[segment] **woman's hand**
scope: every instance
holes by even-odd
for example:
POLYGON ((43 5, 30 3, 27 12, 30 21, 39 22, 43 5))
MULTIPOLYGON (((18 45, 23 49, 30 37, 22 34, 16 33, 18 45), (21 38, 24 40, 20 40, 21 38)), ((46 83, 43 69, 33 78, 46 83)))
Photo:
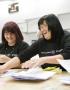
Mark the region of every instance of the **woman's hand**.
POLYGON ((30 60, 29 60, 25 62, 23 63, 22 63, 21 67, 25 69, 32 68, 35 63, 34 61, 30 60))
POLYGON ((0 74, 4 74, 2 73, 6 72, 6 69, 3 64, 2 66, 1 64, 0 69, 0 74))
POLYGON ((22 64, 22 68, 28 68, 37 67, 42 65, 46 63, 53 64, 59 64, 57 60, 58 59, 64 60, 62 59, 64 59, 62 55, 59 54, 59 55, 50 56, 42 57, 38 59, 35 59, 29 60, 22 64))
POLYGON ((31 60, 29 60, 21 64, 23 65, 20 67, 25 68, 32 68, 37 67, 43 64, 44 64, 43 59, 41 58, 37 59, 33 60, 35 59, 31 60))
POLYGON ((0 63, 5 63, 11 59, 12 58, 7 57, 9 56, 4 55, 0 55, 0 63))

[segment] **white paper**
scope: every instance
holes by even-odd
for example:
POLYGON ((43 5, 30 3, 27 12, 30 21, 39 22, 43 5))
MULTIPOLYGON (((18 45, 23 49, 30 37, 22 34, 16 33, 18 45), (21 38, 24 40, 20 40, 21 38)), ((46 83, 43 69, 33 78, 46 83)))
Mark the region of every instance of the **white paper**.
POLYGON ((70 76, 62 76, 64 77, 60 77, 60 81, 64 84, 70 84, 70 76))
POLYGON ((30 59, 33 60, 39 59, 39 55, 37 54, 30 59))
POLYGON ((9 70, 8 70, 4 73, 0 75, 0 77, 6 77, 10 76, 15 73, 16 73, 16 71, 12 69, 11 69, 9 70))
POLYGON ((27 70, 29 71, 23 71, 16 73, 15 73, 11 75, 14 79, 19 80, 45 80, 51 77, 56 73, 54 72, 48 71, 48 72, 41 70, 43 69, 37 68, 33 68, 31 69, 27 70))
POLYGON ((58 59, 59 64, 63 67, 70 73, 70 60, 60 60, 58 59))

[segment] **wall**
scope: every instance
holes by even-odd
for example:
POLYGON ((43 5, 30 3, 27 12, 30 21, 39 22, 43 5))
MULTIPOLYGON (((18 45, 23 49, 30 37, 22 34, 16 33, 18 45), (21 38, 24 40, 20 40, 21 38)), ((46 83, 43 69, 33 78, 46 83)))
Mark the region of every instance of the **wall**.
POLYGON ((63 29, 70 30, 70 13, 65 13, 63 14, 58 14, 58 17, 62 25, 63 29))
POLYGON ((10 21, 11 21, 11 20, 16 22, 19 26, 25 38, 25 42, 26 40, 30 45, 33 39, 34 40, 38 38, 36 34, 38 30, 37 22, 38 22, 39 17, 43 16, 44 15, 49 13, 53 13, 57 15, 59 16, 57 17, 59 17, 64 29, 65 29, 69 28, 70 24, 70 18, 69 20, 70 16, 70 13, 68 16, 64 16, 64 13, 69 13, 70 11, 70 0, 8 0, 5 2, 0 2, 0 12, 1 10, 0 17, 0 42, 1 40, 1 31, 3 26, 5 22, 10 21), (14 1, 17 2, 15 1, 19 2, 19 11, 18 13, 10 14, 8 12, 8 5, 14 2, 14 1))
POLYGON ((38 39, 37 35, 38 29, 38 22, 39 18, 35 18, 31 19, 26 19, 26 21, 22 23, 18 23, 19 26, 23 34, 25 41, 26 41, 30 44, 31 44, 33 40, 37 40, 38 39))

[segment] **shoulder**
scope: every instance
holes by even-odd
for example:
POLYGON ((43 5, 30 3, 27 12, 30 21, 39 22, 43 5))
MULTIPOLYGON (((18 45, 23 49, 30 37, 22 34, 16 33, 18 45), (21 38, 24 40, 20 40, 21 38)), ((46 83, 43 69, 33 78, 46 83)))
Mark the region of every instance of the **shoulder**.
POLYGON ((68 31, 64 31, 64 39, 65 41, 69 41, 70 43, 70 32, 68 31))
POLYGON ((35 42, 31 44, 31 47, 39 47, 41 44, 42 46, 42 44, 44 40, 45 39, 41 38, 35 41, 35 42))
POLYGON ((29 47, 28 43, 27 43, 24 41, 18 43, 16 48, 19 50, 20 53, 22 51, 29 47))
POLYGON ((23 40, 22 45, 28 46, 30 45, 26 42, 24 41, 23 40))
POLYGON ((0 43, 0 48, 6 46, 4 44, 0 43))
POLYGON ((40 38, 40 40, 39 38, 37 42, 41 43, 45 41, 45 39, 44 38, 40 38))
POLYGON ((41 38, 37 40, 34 42, 34 44, 38 43, 42 43, 44 40, 44 38, 41 38))
POLYGON ((65 37, 70 36, 70 32, 68 31, 64 31, 64 35, 65 37))
POLYGON ((0 44, 0 50, 3 49, 5 49, 5 45, 1 43, 0 44))
POLYGON ((19 46, 21 46, 26 47, 24 46, 28 47, 30 45, 26 42, 24 41, 20 41, 22 42, 19 42, 19 46))

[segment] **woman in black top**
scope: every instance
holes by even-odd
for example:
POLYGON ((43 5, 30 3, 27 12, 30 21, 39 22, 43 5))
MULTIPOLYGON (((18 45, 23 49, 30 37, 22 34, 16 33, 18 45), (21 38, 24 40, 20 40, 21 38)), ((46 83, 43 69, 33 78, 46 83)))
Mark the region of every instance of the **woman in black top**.
POLYGON ((24 51, 28 46, 28 44, 22 40, 24 39, 22 34, 17 24, 16 23, 11 21, 12 22, 7 22, 4 26, 2 30, 2 43, 0 45, 0 65, 2 62, 2 64, 8 61, 12 58, 17 56, 20 52, 20 51, 24 51))
POLYGON ((19 57, 16 57, 12 58, 9 62, 5 64, 1 67, 0 68, 0 73, 6 72, 4 71, 6 70, 12 68, 19 65, 20 63, 24 63, 22 64, 22 68, 29 68, 39 66, 44 64, 49 65, 54 65, 58 66, 59 62, 58 64, 57 59, 70 59, 70 33, 66 31, 63 31, 63 29, 57 17, 53 14, 48 14, 50 15, 46 15, 40 18, 39 22, 38 20, 38 25, 39 29, 41 32, 43 36, 43 38, 41 38, 34 43, 28 48, 24 51, 21 52, 18 56, 19 57), (39 54, 40 58, 35 60, 28 60, 35 55, 38 54, 39 54))

